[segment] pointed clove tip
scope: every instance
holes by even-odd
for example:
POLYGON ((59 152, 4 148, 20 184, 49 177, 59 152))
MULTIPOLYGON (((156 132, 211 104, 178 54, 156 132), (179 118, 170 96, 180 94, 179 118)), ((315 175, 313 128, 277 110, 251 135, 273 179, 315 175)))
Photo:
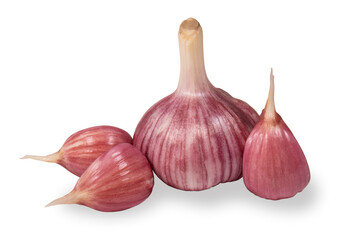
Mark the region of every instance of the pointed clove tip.
POLYGON ((51 202, 44 206, 46 207, 50 207, 55 205, 59 205, 57 204, 55 204, 53 200, 52 202, 51 202))
POLYGON ((56 153, 45 156, 30 155, 26 155, 20 158, 21 159, 30 159, 42 161, 49 162, 58 163, 61 159, 62 155, 60 151, 56 152, 56 153))
POLYGON ((73 204, 77 203, 78 196, 75 192, 71 192, 66 195, 57 199, 54 200, 46 205, 45 207, 56 206, 54 205, 69 204, 73 204))
POLYGON ((63 202, 57 202, 58 199, 52 201, 46 205, 45 206, 45 207, 49 207, 57 205, 66 204, 63 202))
POLYGON ((271 68, 270 77, 271 85, 274 85, 274 79, 273 68, 271 68))
POLYGON ((274 81, 273 68, 271 68, 270 77, 270 84, 268 97, 267 102, 265 108, 266 113, 265 115, 266 119, 273 119, 276 117, 276 113, 274 99, 274 81))
POLYGON ((272 99, 274 103, 274 81, 273 68, 271 68, 270 79, 270 90, 269 94, 272 98, 271 101, 272 99))
POLYGON ((31 159, 45 161, 42 159, 46 159, 47 157, 48 156, 44 156, 30 155, 25 155, 19 159, 31 159))

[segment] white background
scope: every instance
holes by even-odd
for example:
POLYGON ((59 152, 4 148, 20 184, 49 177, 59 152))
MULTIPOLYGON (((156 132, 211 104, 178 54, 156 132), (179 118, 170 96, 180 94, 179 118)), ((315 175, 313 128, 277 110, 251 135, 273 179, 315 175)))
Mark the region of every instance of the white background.
POLYGON ((0 129, 1 169, 0 173, 1 195, 0 201, 1 239, 216 239, 313 239, 321 237, 328 239, 347 239, 348 189, 347 128, 348 34, 348 7, 341 1, 175 1, 169 3, 165 1, 64 1, 12 1, 0 1, 0 129), (96 125, 113 125, 124 129, 132 135, 139 120, 150 106, 176 89, 179 75, 179 54, 177 34, 180 23, 188 17, 195 17, 203 26, 206 70, 209 78, 214 85, 228 91, 232 96, 245 100, 260 113, 267 99, 270 67, 274 69, 276 89, 276 108, 295 135, 307 157, 312 176, 310 184, 303 192, 290 199, 278 201, 269 201, 255 196, 246 189, 242 180, 224 184, 202 192, 184 192, 169 187, 156 178, 153 193, 145 202, 129 210, 112 213, 102 213, 77 204, 44 208, 48 202, 69 192, 78 179, 59 165, 18 159, 25 154, 48 154, 57 151, 68 136, 79 130, 96 125))

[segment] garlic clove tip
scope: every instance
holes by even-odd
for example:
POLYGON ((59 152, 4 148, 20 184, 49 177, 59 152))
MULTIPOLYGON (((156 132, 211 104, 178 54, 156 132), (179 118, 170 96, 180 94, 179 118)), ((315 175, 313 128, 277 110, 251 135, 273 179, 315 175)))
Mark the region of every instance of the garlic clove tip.
POLYGON ((69 204, 74 204, 78 203, 78 195, 74 192, 70 192, 70 193, 62 197, 56 199, 51 202, 44 207, 56 206, 54 205, 69 204))
POLYGON ((268 97, 265 108, 265 119, 268 120, 272 121, 272 120, 276 119, 276 112, 274 100, 274 79, 273 70, 271 67, 270 78, 270 84, 268 97))
POLYGON ((32 155, 26 155, 20 158, 21 159, 30 159, 42 161, 47 162, 57 163, 59 162, 61 158, 61 154, 59 150, 58 152, 48 155, 44 156, 32 155))

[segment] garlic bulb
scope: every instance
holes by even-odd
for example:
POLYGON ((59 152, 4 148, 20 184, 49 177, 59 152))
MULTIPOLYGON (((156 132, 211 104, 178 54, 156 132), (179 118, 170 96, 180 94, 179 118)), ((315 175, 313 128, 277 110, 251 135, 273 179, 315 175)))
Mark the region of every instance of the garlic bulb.
POLYGON ((182 190, 204 190, 223 182, 238 180, 242 174, 242 156, 246 139, 258 120, 258 114, 247 103, 232 97, 226 92, 213 86, 208 79, 205 71, 203 55, 203 37, 201 25, 194 19, 189 18, 180 25, 179 38, 181 69, 179 83, 175 92, 153 105, 144 115, 136 128, 132 143, 146 155, 158 177, 169 185, 182 190))
POLYGON ((255 194, 261 197, 274 200, 292 197, 298 192, 302 191, 307 185, 310 179, 310 171, 304 154, 300 146, 292 133, 275 109, 274 100, 274 77, 271 70, 271 80, 269 94, 265 108, 260 116, 260 120, 255 127, 248 138, 245 146, 243 164, 243 177, 246 187, 255 194))
POLYGON ((68 138, 58 152, 45 156, 27 155, 21 158, 25 159, 29 158, 37 160, 55 163, 59 164, 77 176, 81 176, 83 172, 87 169, 90 164, 105 152, 114 146, 120 143, 132 143, 132 138, 125 130, 111 126, 97 126, 84 129, 73 134, 68 138))
POLYGON ((81 176, 73 190, 68 194, 51 202, 46 206, 51 206, 59 204, 81 204, 97 210, 107 212, 124 210, 137 205, 144 201, 151 193, 154 183, 153 174, 150 165, 144 155, 137 149, 129 143, 122 143, 114 147, 94 161, 81 176))

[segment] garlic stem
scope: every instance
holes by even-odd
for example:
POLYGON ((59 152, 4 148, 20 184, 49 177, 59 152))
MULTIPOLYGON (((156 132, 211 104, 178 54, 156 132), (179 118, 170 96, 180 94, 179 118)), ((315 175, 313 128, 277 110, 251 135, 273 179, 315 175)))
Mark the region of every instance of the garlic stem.
POLYGON ((265 119, 268 120, 274 120, 276 117, 276 113, 274 99, 274 79, 273 70, 271 67, 270 80, 270 84, 269 93, 267 101, 265 108, 265 119))
POLYGON ((190 18, 184 21, 183 21, 180 27, 178 35, 179 35, 180 59, 181 64, 180 69, 180 77, 177 92, 199 93, 204 89, 208 89, 212 86, 207 77, 204 64, 203 45, 203 36, 202 29, 198 21, 194 18, 190 18))
POLYGON ((45 206, 46 207, 55 206, 53 205, 68 204, 74 204, 78 203, 78 198, 79 200, 78 193, 74 191, 71 192, 64 196, 54 200, 45 206))
POLYGON ((62 156, 61 152, 59 150, 58 152, 45 156, 30 155, 26 155, 21 158, 22 159, 32 159, 42 161, 48 162, 57 163, 59 162, 62 156))

